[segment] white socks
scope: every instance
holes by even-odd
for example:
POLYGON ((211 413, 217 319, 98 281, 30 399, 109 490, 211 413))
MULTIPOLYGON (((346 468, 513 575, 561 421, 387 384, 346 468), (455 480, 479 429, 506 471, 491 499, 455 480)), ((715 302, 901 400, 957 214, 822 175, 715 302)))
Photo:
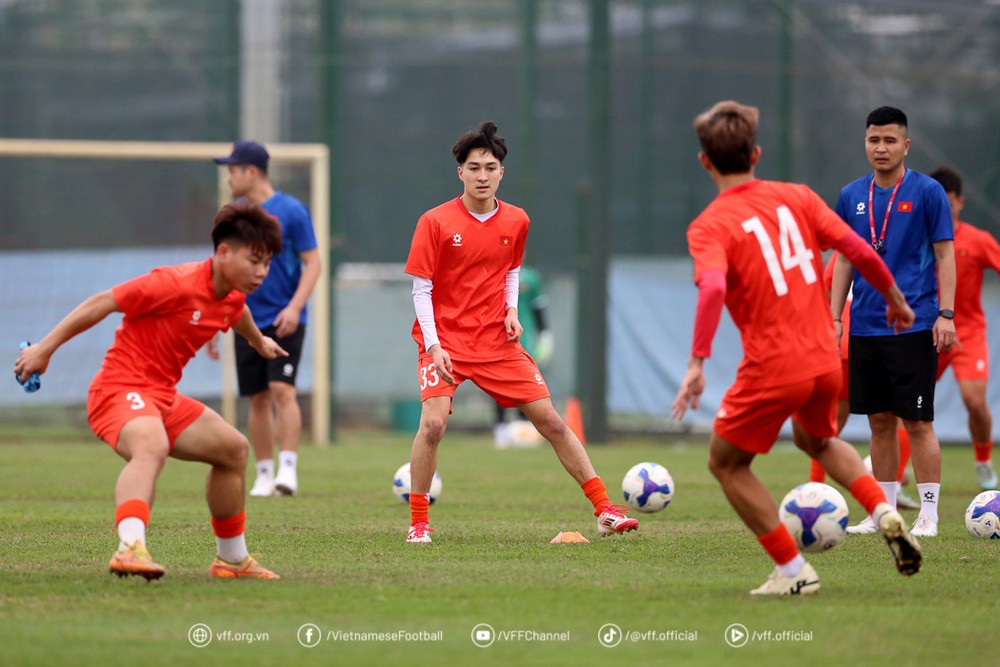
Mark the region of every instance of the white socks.
POLYGON ((130 547, 137 541, 141 541, 145 545, 146 541, 145 534, 145 524, 139 517, 127 517, 118 522, 117 529, 120 540, 120 544, 119 549, 130 547))
POLYGON ((919 516, 928 518, 937 524, 938 520, 938 500, 940 493, 940 483, 918 483, 917 488, 920 499, 921 505, 919 516))
POLYGON ((273 459, 263 459, 256 462, 256 469, 258 477, 263 477, 267 479, 274 479, 274 463, 273 459))
POLYGON ((223 538, 216 536, 218 556, 223 560, 232 563, 240 563, 247 558, 248 554, 244 533, 238 536, 230 538, 223 538))
POLYGON ((297 463, 297 452, 293 451, 280 451, 279 456, 280 466, 282 469, 287 468, 295 470, 297 463))
POLYGON ((881 487, 886 497, 886 502, 895 510, 897 506, 896 504, 897 482, 894 481, 890 482, 877 481, 880 487, 881 487))
POLYGON ((788 578, 796 577, 801 571, 805 563, 804 557, 800 553, 790 561, 782 565, 777 565, 777 568, 782 575, 788 578))

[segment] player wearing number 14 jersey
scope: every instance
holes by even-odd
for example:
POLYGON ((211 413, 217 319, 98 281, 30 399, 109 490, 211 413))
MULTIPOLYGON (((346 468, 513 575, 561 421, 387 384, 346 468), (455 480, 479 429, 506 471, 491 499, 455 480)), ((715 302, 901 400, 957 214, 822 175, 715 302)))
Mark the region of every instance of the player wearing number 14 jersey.
POLYGON ((912 325, 913 313, 882 260, 831 211, 814 192, 805 186, 757 180, 753 172, 762 150, 755 144, 758 109, 731 102, 720 102, 694 120, 702 148, 699 159, 719 189, 719 196, 691 223, 687 235, 699 292, 692 350, 686 373, 672 406, 675 419, 681 419, 689 406, 696 408, 706 384, 703 369, 725 303, 741 335, 744 353, 734 384, 725 394, 711 434, 709 464, 728 500, 776 564, 772 576, 751 595, 813 594, 820 589, 816 571, 803 559, 792 536, 779 519, 776 504, 750 467, 755 455, 768 453, 787 417, 793 416, 797 446, 815 459, 870 512, 878 517, 880 530, 901 573, 909 575, 920 569, 921 553, 902 520, 851 446, 837 437, 836 412, 841 372, 831 312, 822 278, 821 248, 834 247, 853 261, 887 298, 887 321, 900 330, 912 325))
POLYGON ((530 220, 524 211, 494 197, 503 175, 507 148, 494 123, 488 121, 459 138, 452 151, 459 165, 457 173, 465 188, 462 195, 425 213, 418 221, 404 271, 413 277, 413 299, 417 317, 411 333, 418 346, 417 376, 422 404, 420 423, 411 450, 411 523, 406 542, 421 543, 431 542, 428 514, 430 486, 437 463, 437 450, 445 432, 455 390, 465 380, 472 381, 503 407, 517 407, 550 443, 563 466, 580 485, 594 507, 601 535, 627 532, 638 528, 638 521, 625 516, 629 508, 611 503, 602 480, 597 476, 582 443, 555 410, 538 367, 519 342, 523 330, 517 311, 519 274, 530 220))

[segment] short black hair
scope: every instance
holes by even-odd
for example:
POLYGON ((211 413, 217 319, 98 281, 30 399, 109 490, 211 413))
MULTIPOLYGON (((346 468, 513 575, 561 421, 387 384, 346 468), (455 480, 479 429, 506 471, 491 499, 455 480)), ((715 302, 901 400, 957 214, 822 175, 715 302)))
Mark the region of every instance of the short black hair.
POLYGON ((929 175, 941 184, 946 193, 953 193, 958 196, 962 196, 962 176, 957 170, 946 166, 940 166, 931 173, 929 175))
POLYGON ((281 228, 277 219, 258 206, 244 201, 224 205, 215 216, 212 232, 212 238, 215 250, 225 241, 232 246, 247 246, 257 251, 275 256, 280 253, 282 246, 281 228))
POLYGON ((878 126, 893 124, 899 125, 904 128, 908 127, 907 117, 905 113, 897 108, 889 106, 882 106, 870 112, 866 121, 866 128, 873 125, 878 126))
POLYGON ((468 158, 469 153, 474 149, 484 149, 491 152, 501 164, 507 155, 505 139, 497 135, 497 125, 492 121, 484 121, 477 130, 471 130, 462 135, 451 149, 453 154, 460 165, 464 164, 468 158))

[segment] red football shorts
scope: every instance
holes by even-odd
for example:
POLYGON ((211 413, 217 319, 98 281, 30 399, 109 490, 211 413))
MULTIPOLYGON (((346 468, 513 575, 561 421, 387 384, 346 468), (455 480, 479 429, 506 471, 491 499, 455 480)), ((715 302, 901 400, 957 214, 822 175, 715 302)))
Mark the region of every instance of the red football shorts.
POLYGON ((549 397, 548 388, 534 361, 525 351, 516 356, 500 360, 484 362, 469 362, 452 360, 454 384, 448 384, 438 374, 431 355, 425 352, 419 355, 417 372, 421 402, 431 397, 444 396, 453 397, 456 389, 465 380, 471 381, 503 407, 508 408, 549 397))
POLYGON ((729 443, 745 451, 757 454, 765 454, 772 448, 785 421, 791 416, 812 436, 821 438, 835 436, 837 432, 837 402, 841 387, 841 368, 817 377, 791 384, 759 389, 737 381, 725 394, 714 425, 715 432, 729 443))
POLYGON ((957 344, 953 345, 951 349, 939 353, 938 361, 937 378, 940 379, 949 364, 957 381, 989 380, 989 348, 984 334, 980 334, 968 340, 960 339, 961 347, 957 344))
POLYGON ((115 448, 122 428, 130 421, 140 416, 154 416, 163 422, 171 449, 177 437, 204 412, 205 407, 202 403, 178 393, 170 395, 154 392, 137 390, 133 387, 111 386, 92 384, 89 392, 87 405, 88 423, 96 436, 115 448))

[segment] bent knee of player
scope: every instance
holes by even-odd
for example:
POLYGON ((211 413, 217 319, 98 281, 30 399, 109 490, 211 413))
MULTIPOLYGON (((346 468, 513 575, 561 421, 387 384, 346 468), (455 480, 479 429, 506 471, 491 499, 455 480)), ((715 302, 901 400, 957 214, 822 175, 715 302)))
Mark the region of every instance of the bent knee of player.
POLYGON ((447 424, 447 418, 436 414, 430 414, 422 416, 419 428, 419 434, 425 442, 432 446, 436 446, 443 438, 447 424))
POLYGON ((567 436, 573 433, 557 411, 553 408, 544 412, 536 418, 533 423, 535 427, 544 438, 550 442, 563 440, 567 436))

